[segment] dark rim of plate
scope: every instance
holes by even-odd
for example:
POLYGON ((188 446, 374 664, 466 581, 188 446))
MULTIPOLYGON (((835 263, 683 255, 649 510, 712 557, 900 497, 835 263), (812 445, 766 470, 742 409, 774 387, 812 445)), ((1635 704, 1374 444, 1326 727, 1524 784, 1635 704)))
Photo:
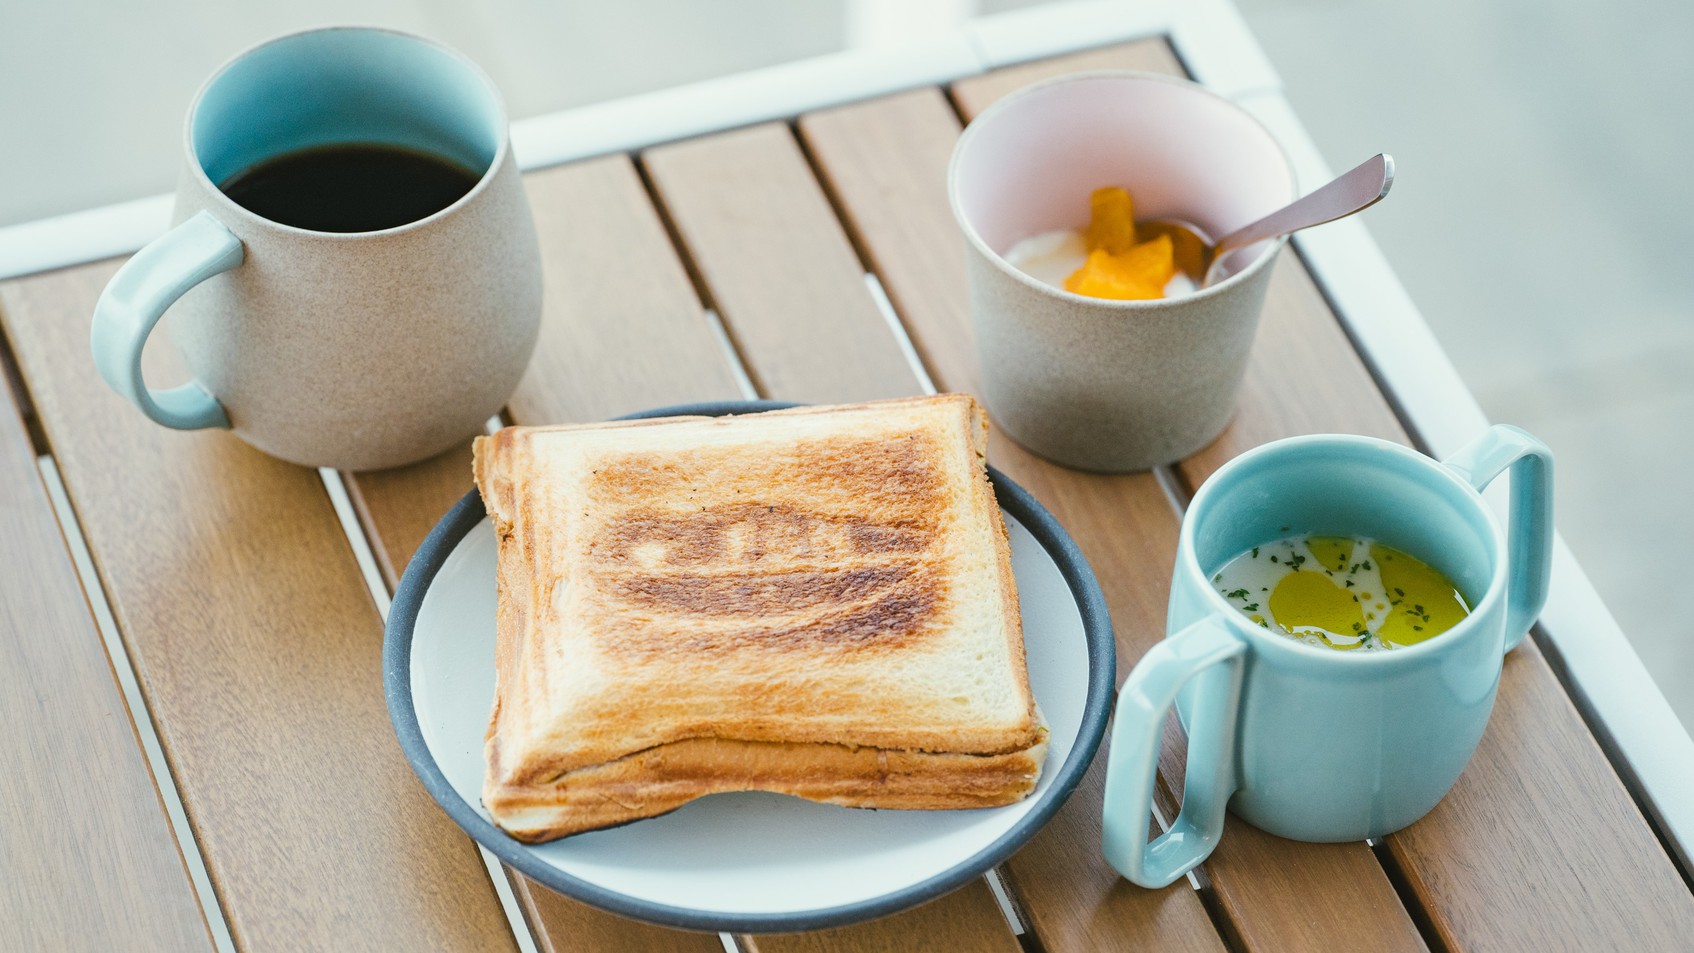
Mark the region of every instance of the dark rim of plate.
MULTIPOLYGON (((395 594, 384 632, 384 685, 389 713, 403 751, 431 796, 461 828, 510 866, 551 889, 614 913, 682 929, 751 933, 794 932, 846 925, 892 914, 943 895, 985 872, 1024 844, 1058 811, 1082 779, 1103 737, 1114 689, 1115 653, 1112 628, 1101 589, 1088 563, 1061 524, 1027 491, 991 467, 988 471, 1000 506, 1022 523, 1056 562, 1079 608, 1086 638, 1090 669, 1083 719, 1074 746, 1047 793, 1024 818, 981 851, 925 881, 869 900, 818 909, 769 914, 713 911, 643 901, 566 874, 534 854, 530 846, 508 836, 459 795, 441 771, 423 737, 413 704, 411 684, 411 644, 418 614, 432 580, 457 545, 486 515, 479 493, 473 488, 441 519, 412 558, 395 594)), ((627 415, 622 420, 670 416, 721 416, 781 409, 798 405, 773 401, 728 401, 671 406, 627 415)))

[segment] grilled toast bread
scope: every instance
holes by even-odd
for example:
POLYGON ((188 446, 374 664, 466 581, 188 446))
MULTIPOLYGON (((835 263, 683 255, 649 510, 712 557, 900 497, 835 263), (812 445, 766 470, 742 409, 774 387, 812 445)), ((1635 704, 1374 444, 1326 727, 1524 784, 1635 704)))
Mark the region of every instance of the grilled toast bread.
POLYGON ((513 427, 475 441, 475 476, 498 537, 497 693, 487 737, 484 801, 497 823, 520 839, 538 841, 662 813, 707 793, 757 789, 862 807, 951 808, 1009 804, 1034 789, 1047 737, 1029 687, 1006 533, 984 467, 987 417, 969 395, 939 396, 718 418, 668 418, 583 426, 513 427))

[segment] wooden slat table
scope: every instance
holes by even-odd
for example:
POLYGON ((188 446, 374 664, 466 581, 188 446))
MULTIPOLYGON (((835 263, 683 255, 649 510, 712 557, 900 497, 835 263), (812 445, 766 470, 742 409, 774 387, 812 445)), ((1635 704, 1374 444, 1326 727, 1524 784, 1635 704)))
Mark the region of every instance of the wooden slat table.
MULTIPOLYGON (((490 864, 424 795, 392 739, 380 692, 381 615, 400 571, 433 522, 469 487, 468 445, 406 470, 327 477, 269 459, 222 432, 177 433, 152 426, 97 381, 87 356, 88 317, 115 259, 0 283, 0 313, 18 398, 0 390, 0 710, 11 730, 0 744, 3 850, 0 949, 716 951, 731 943, 752 951, 1507 950, 1694 949, 1694 896, 1531 639, 1508 659, 1492 725, 1456 789, 1428 818, 1376 844, 1310 845, 1280 840, 1232 819, 1221 845, 1192 881, 1149 892, 1124 883, 1098 854, 1103 755, 1053 822, 987 880, 883 921, 801 935, 722 938, 637 924, 577 903, 490 864), (115 630, 110 665, 98 623, 108 605, 115 630), (61 474, 68 507, 52 506, 50 474, 61 474), (141 740, 156 733, 162 758, 150 766, 141 740), (123 686, 132 671, 141 707, 126 707, 123 686), (73 555, 91 554, 80 591, 73 555), (335 508, 344 486, 357 524, 335 508)), ((963 123, 1004 93, 1039 77, 1099 66, 1181 71, 1169 47, 1154 37, 728 131, 534 171, 527 180, 542 245, 548 297, 537 354, 505 414, 514 424, 596 420, 656 405, 747 396, 831 402, 980 387, 964 295, 964 253, 943 194, 947 158, 963 123)), ((1103 583, 1117 632, 1120 678, 1159 637, 1183 500, 1216 466, 1249 447, 1286 434, 1345 430, 1407 441, 1407 435, 1297 255, 1279 262, 1236 420, 1216 443, 1161 475, 1098 476, 1063 469, 996 437, 990 459, 1031 491, 1071 530, 1103 583), (1307 381, 1297 403, 1278 382, 1307 381)), ((1163 817, 1178 808, 1183 749, 1173 722, 1161 771, 1163 817)), ((155 380, 181 373, 166 342, 148 354, 155 380)))

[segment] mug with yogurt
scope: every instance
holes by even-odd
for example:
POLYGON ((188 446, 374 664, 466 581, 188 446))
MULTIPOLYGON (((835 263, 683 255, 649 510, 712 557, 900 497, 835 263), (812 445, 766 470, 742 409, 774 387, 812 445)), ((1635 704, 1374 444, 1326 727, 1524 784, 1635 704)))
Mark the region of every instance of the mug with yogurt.
POLYGON ((1267 240, 1231 253, 1221 266, 1226 275, 1201 291, 1167 280, 1159 297, 1119 300, 1065 290, 1063 280, 1090 251, 1077 237, 1090 223, 1091 195, 1111 186, 1133 196, 1137 219, 1181 219, 1220 235, 1278 209, 1296 197, 1295 175, 1278 142, 1255 118, 1230 101, 1187 80, 1149 73, 1109 71, 1071 75, 1026 87, 994 104, 971 122, 955 147, 949 170, 951 209, 966 239, 970 311, 983 371, 985 404, 1007 434, 1035 453, 1070 467, 1101 472, 1131 472, 1171 463, 1204 447, 1222 431, 1232 415, 1275 260, 1286 239, 1267 240))

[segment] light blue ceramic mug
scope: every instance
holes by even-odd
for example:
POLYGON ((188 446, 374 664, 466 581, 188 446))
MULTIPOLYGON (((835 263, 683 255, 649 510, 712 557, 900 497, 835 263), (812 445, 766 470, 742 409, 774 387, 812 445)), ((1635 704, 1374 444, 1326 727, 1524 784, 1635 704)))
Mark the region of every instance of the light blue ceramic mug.
POLYGON ((1520 642, 1545 603, 1551 558, 1552 457, 1545 445, 1517 427, 1495 426, 1444 463, 1378 438, 1336 435, 1297 437, 1260 446, 1219 469, 1197 492, 1183 521, 1164 640, 1145 655, 1119 692, 1104 801, 1103 852, 1125 878, 1147 887, 1163 887, 1207 858, 1222 833, 1225 808, 1268 833, 1309 842, 1361 841, 1406 827, 1432 809, 1456 781, 1480 740, 1493 705, 1504 654, 1520 642), (1216 592, 1209 580, 1231 557, 1270 540, 1303 533, 1375 537, 1420 558, 1453 579, 1474 610, 1446 633, 1416 645, 1380 652, 1340 652, 1306 644, 1261 628, 1216 592), (1190 739, 1182 810, 1167 832, 1150 842, 1146 836, 1163 724, 1174 702, 1190 739), (1512 471, 1509 535, 1503 531, 1478 492, 1509 467, 1512 471))

